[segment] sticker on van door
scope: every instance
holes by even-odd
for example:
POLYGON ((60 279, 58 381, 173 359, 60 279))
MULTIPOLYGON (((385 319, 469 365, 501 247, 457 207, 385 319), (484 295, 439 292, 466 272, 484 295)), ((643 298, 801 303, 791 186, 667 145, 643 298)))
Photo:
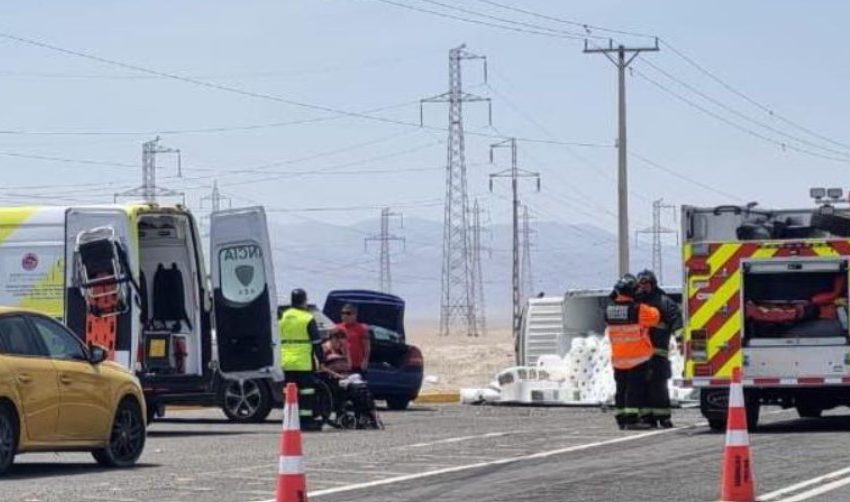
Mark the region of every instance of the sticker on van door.
POLYGON ((221 273, 221 290, 225 299, 232 302, 244 304, 249 303, 258 297, 265 290, 266 282, 262 249, 258 244, 241 244, 222 248, 219 252, 219 262, 221 273))

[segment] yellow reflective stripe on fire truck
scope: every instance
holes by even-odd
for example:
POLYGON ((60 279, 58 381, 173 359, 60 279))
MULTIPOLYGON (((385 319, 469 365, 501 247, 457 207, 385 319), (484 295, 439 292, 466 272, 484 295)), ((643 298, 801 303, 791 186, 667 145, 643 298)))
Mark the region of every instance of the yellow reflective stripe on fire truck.
POLYGON ((737 243, 724 243, 719 246, 717 250, 708 257, 707 262, 710 268, 708 275, 690 275, 689 280, 689 296, 692 297, 700 290, 693 286, 693 282, 706 281, 718 273, 723 265, 737 252, 741 245, 737 243))

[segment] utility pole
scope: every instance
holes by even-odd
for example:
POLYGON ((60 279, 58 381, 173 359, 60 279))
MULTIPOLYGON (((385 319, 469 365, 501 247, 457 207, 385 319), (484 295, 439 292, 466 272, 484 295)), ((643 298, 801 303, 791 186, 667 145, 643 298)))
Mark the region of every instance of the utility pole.
POLYGON ((227 208, 232 208, 232 202, 231 198, 221 194, 216 181, 214 181, 211 194, 200 198, 200 207, 203 209, 207 200, 210 204, 210 213, 204 217, 207 230, 204 236, 209 237, 209 226, 212 214, 221 210, 224 206, 223 202, 227 201, 227 208))
MULTIPOLYGON (((461 74, 463 60, 482 60, 484 65, 484 79, 486 83, 486 57, 467 52, 464 44, 449 51, 449 91, 434 97, 420 100, 420 122, 424 124, 423 103, 449 103, 449 120, 446 177, 446 194, 445 198, 441 289, 440 335, 447 336, 454 331, 463 330, 469 336, 478 336, 475 296, 475 276, 472 265, 469 213, 462 107, 463 102, 487 102, 490 106, 490 99, 463 92, 461 74)), ((492 107, 488 106, 489 118, 492 124, 492 107)))
POLYGON ((627 155, 625 76, 625 71, 634 59, 642 52, 659 51, 658 39, 656 38, 654 47, 634 47, 628 48, 623 45, 614 46, 613 41, 609 39, 609 48, 601 47, 589 48, 587 39, 585 42, 584 53, 601 53, 613 63, 618 69, 618 118, 618 135, 617 139, 618 155, 618 254, 619 276, 623 275, 629 271, 629 239, 628 206, 627 155), (616 60, 609 54, 617 53, 616 60), (626 60, 627 53, 632 55, 626 60))
POLYGON ((177 155, 177 166, 178 176, 182 176, 182 165, 181 153, 179 149, 164 147, 159 145, 160 137, 158 136, 150 141, 143 143, 142 162, 143 178, 141 186, 124 192, 114 194, 115 201, 119 197, 132 197, 141 196, 144 201, 148 203, 155 203, 158 196, 174 196, 185 197, 183 193, 158 186, 156 182, 156 155, 162 153, 173 153, 177 155))
POLYGON ((675 217, 676 205, 667 205, 663 204, 663 199, 657 199, 652 203, 653 211, 652 226, 636 232, 636 244, 638 234, 652 234, 652 269, 656 274, 659 284, 663 284, 663 264, 662 235, 667 234, 673 234, 677 236, 677 246, 678 244, 678 231, 664 227, 661 222, 663 210, 670 210, 675 217))
POLYGON ((226 196, 222 195, 217 185, 217 181, 218 180, 214 181, 212 191, 210 195, 201 198, 201 208, 203 206, 204 201, 210 201, 211 209, 211 213, 217 212, 221 210, 223 201, 227 201, 228 205, 228 208, 232 207, 230 198, 226 196))
POLYGON ((390 208, 385 208, 381 210, 381 229, 379 235, 368 237, 364 239, 364 251, 368 249, 368 242, 376 241, 380 243, 379 268, 379 289, 385 293, 392 293, 392 288, 390 250, 390 241, 400 241, 404 244, 406 239, 390 234, 389 229, 389 221, 391 217, 398 216, 401 220, 403 227, 403 216, 399 213, 391 212, 390 208))
POLYGON ((520 274, 522 286, 522 290, 525 294, 525 298, 528 299, 534 295, 534 283, 532 271, 531 254, 531 235, 533 232, 530 227, 530 219, 527 206, 523 204, 522 227, 521 231, 522 237, 522 257, 520 274))
POLYGON ((536 179, 537 191, 540 191, 540 177, 539 173, 519 169, 517 161, 517 149, 516 138, 510 138, 504 141, 490 145, 490 161, 493 162, 494 157, 493 153, 496 148, 511 147, 511 168, 496 173, 490 174, 489 187, 492 192, 494 178, 510 177, 512 190, 512 303, 513 315, 512 324, 514 340, 518 340, 521 314, 520 297, 520 274, 519 267, 520 263, 519 250, 519 207, 518 186, 519 178, 526 177, 532 177, 536 179))
POLYGON ((475 282, 477 286, 477 299, 476 297, 478 331, 481 336, 486 336, 487 332, 486 312, 484 290, 484 280, 482 262, 482 251, 486 249, 491 254, 490 248, 482 245, 481 239, 481 235, 485 230, 481 221, 481 214, 483 211, 479 205, 477 197, 474 202, 472 215, 473 219, 472 229, 473 233, 472 245, 473 251, 473 271, 475 275, 475 282))

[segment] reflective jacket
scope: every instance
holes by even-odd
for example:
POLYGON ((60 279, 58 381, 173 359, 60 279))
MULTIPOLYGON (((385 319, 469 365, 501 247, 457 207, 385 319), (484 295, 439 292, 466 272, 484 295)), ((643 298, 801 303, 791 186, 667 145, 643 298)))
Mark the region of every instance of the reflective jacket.
POLYGON ((618 297, 605 310, 606 331, 611 343, 611 356, 612 366, 616 369, 627 370, 635 367, 649 360, 653 354, 653 346, 649 335, 650 328, 658 325, 660 321, 660 312, 654 307, 644 304, 639 304, 628 298, 618 297))
POLYGON ((313 314, 297 308, 290 308, 284 312, 279 322, 279 328, 281 344, 281 363, 284 371, 313 371, 313 344, 309 333, 308 326, 313 319, 313 314))

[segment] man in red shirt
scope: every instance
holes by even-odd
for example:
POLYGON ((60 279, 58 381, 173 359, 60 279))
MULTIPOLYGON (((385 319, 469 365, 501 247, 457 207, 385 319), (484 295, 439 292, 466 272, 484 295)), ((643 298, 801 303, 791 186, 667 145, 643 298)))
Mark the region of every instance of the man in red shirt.
POLYGON ((367 371, 371 349, 368 326, 357 321, 357 307, 351 304, 345 304, 341 311, 341 320, 343 321, 335 326, 334 332, 341 331, 345 333, 347 339, 352 370, 363 374, 367 371))

